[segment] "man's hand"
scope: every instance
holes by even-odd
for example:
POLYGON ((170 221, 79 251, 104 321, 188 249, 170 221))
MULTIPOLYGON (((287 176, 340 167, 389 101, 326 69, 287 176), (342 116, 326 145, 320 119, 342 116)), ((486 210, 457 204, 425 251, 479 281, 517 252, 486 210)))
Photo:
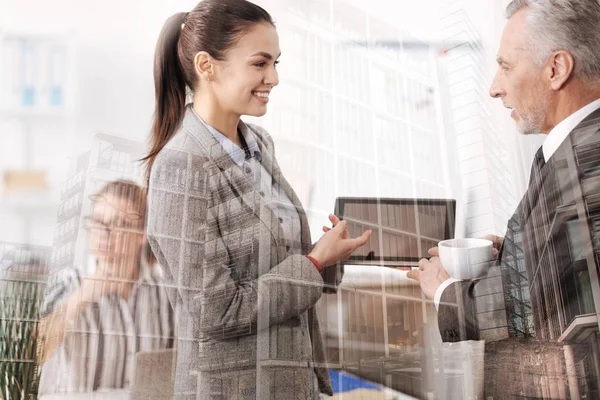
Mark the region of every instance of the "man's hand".
POLYGON ((442 283, 450 277, 449 275, 443 267, 439 258, 439 254, 436 246, 428 251, 432 256, 429 260, 424 258, 419 261, 419 268, 408 271, 407 277, 418 281, 423 292, 429 299, 433 299, 437 290, 442 283))
POLYGON ((504 239, 504 237, 499 236, 490 234, 485 236, 484 235, 484 239, 492 241, 493 245, 492 252, 494 259, 497 259, 499 255, 499 251, 502 247, 504 239))

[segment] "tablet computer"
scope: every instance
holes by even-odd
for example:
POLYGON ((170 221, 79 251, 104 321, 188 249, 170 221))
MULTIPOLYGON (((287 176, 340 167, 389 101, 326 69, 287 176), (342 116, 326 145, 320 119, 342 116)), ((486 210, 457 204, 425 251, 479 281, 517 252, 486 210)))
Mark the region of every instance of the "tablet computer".
POLYGON ((439 241, 454 238, 454 232, 456 201, 452 199, 435 199, 415 198, 409 199, 387 198, 340 197, 336 199, 335 214, 341 219, 347 220, 349 233, 353 237, 359 236, 365 229, 372 229, 373 232, 368 242, 362 247, 356 250, 345 264, 353 265, 415 266, 422 257, 430 257, 426 250, 436 246, 439 241))

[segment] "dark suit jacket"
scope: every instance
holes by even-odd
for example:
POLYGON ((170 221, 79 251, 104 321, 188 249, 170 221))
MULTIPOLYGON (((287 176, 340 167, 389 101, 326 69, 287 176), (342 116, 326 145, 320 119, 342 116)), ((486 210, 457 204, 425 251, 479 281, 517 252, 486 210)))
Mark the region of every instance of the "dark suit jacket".
MULTIPOLYGON (((482 280, 455 282, 442 293, 438 316, 439 327, 443 341, 450 342, 465 340, 486 340, 486 348, 498 351, 502 345, 513 350, 541 346, 553 349, 570 340, 565 333, 577 316, 597 312, 598 299, 594 299, 592 289, 594 279, 598 286, 600 207, 600 109, 590 115, 575 128, 545 164, 540 149, 533 164, 529 186, 508 226, 499 261, 482 280), (536 342, 535 346, 522 345, 536 342)), ((519 365, 514 365, 514 359, 503 373, 517 372, 519 365)), ((557 376, 564 377, 564 372, 552 367, 557 376)), ((491 378, 486 376, 486 387, 491 378)))
MULTIPOLYGON (((166 281, 171 287, 169 295, 178 315, 177 363, 175 381, 176 397, 211 398, 221 396, 225 398, 318 398, 318 391, 331 394, 332 390, 326 365, 324 344, 314 306, 324 290, 335 291, 335 285, 329 285, 311 262, 303 255, 288 255, 281 224, 244 172, 231 158, 188 106, 181 128, 158 156, 152 169, 149 189, 148 234, 152 248, 166 271, 166 281)), ((271 174, 274 185, 280 185, 295 206, 300 217, 302 253, 307 254, 312 247, 307 217, 298 198, 281 173, 274 155, 274 145, 268 133, 258 126, 241 124, 241 129, 248 129, 255 135, 262 154, 262 164, 271 174)), ((335 274, 327 276, 335 280, 335 274)))

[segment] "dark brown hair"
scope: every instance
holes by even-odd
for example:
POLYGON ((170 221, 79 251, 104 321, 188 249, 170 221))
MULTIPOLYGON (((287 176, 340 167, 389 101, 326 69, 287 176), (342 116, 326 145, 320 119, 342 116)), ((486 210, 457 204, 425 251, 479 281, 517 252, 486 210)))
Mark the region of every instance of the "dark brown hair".
POLYGON ((155 53, 154 70, 155 94, 155 110, 151 136, 149 154, 142 159, 146 164, 146 179, 148 180, 153 163, 158 154, 175 133, 181 122, 186 104, 186 86, 193 90, 198 85, 198 77, 195 70, 194 57, 199 51, 205 51, 216 60, 223 60, 227 50, 234 46, 241 36, 260 23, 268 23, 274 26, 274 22, 269 13, 257 5, 245 0, 203 0, 190 13, 178 13, 170 17, 164 25, 160 34, 155 53))

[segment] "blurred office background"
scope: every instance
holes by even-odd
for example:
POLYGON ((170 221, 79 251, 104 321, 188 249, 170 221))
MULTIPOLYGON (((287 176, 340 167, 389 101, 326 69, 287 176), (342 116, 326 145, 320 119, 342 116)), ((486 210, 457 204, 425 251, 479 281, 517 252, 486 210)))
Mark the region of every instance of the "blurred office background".
MULTIPOLYGON (((281 44, 280 85, 274 90, 266 117, 253 120, 266 127, 275 139, 279 163, 306 207, 315 241, 338 196, 406 198, 452 198, 457 200, 456 237, 480 237, 490 233, 504 235, 505 225, 526 187, 530 164, 541 137, 521 137, 500 101, 489 98, 487 92, 496 68, 495 57, 508 1, 444 0, 408 1, 370 0, 258 0, 276 19, 281 44)), ((1 265, 36 266, 28 279, 37 284, 46 273, 65 264, 75 264, 85 271, 84 232, 80 224, 90 207, 90 196, 104 181, 124 177, 141 180, 142 170, 133 163, 145 151, 153 110, 152 58, 158 33, 168 15, 193 8, 195 1, 117 1, 91 2, 70 0, 36 1, 0 0, 0 252, 1 265)), ((436 336, 434 308, 400 272, 382 268, 348 267, 347 279, 339 296, 325 296, 320 310, 330 337, 330 354, 335 367, 353 371, 417 397, 447 390, 423 371, 428 356, 422 349, 436 336)))
MULTIPOLYGON (((280 162, 309 208, 315 236, 322 219, 331 211, 336 195, 407 197, 455 197, 461 202, 458 235, 478 235, 489 232, 502 233, 507 216, 523 191, 533 145, 518 136, 501 103, 487 98, 487 90, 495 69, 495 54, 502 26, 505 2, 437 1, 408 2, 319 0, 309 1, 265 1, 260 1, 277 19, 283 54, 280 66, 281 84, 274 92, 268 113, 260 122, 276 137, 280 162)), ((175 12, 193 8, 194 1, 91 3, 64 0, 50 3, 1 0, 0 8, 2 88, 0 99, 1 158, 1 216, 0 239, 51 246, 62 185, 74 170, 77 156, 89 151, 98 132, 145 142, 149 130, 153 107, 152 62, 156 38, 165 18, 175 12)))

